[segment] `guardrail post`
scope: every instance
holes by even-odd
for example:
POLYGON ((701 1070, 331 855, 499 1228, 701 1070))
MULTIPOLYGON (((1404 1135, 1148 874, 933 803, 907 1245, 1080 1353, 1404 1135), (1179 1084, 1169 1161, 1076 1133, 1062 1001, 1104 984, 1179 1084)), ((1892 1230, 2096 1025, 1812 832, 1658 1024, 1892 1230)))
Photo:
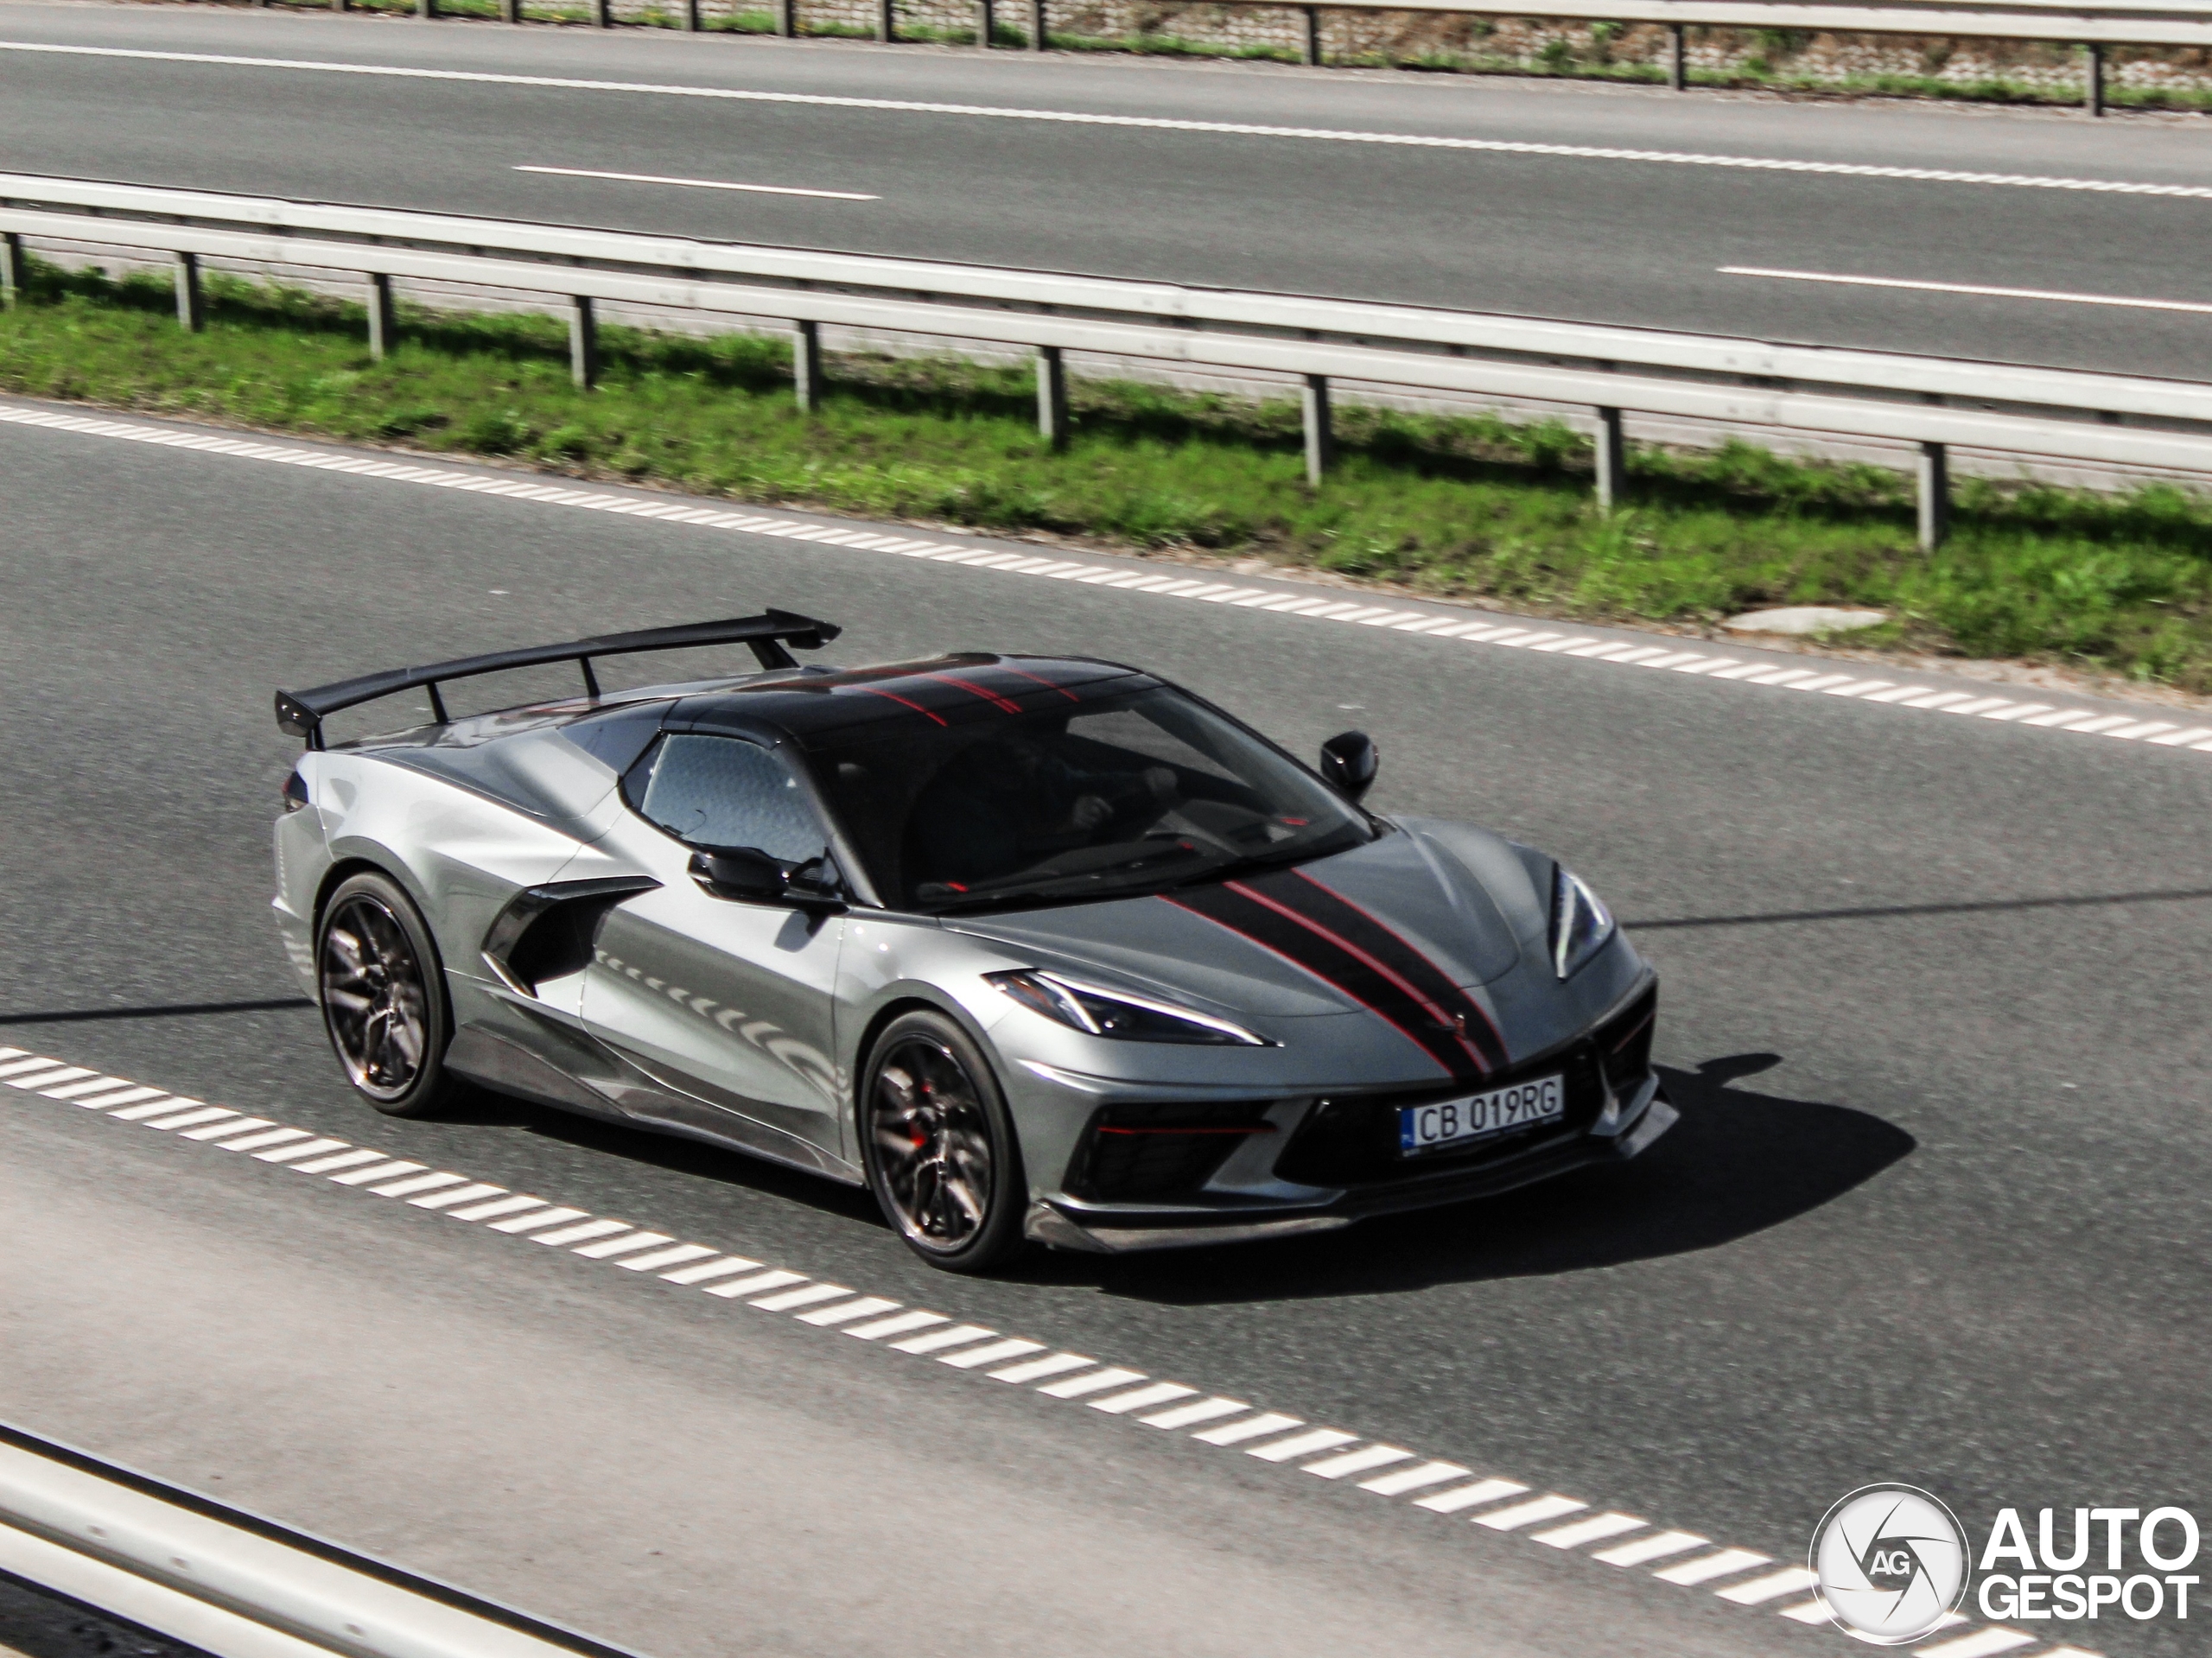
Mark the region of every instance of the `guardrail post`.
POLYGON ((1624 492, 1626 480, 1625 454, 1622 415, 1618 409, 1600 407, 1597 410, 1599 426, 1593 435, 1596 496, 1600 511, 1610 512, 1618 504, 1624 492))
POLYGON ((1940 545, 1948 532, 1950 505, 1948 476, 1947 446, 1940 442, 1923 442, 1920 447, 1916 474, 1918 545, 1923 550, 1933 550, 1940 545))
POLYGON ((521 0, 500 0, 500 19, 504 23, 514 24, 523 22, 521 12, 521 0))
POLYGON ((1686 28, 1682 23, 1669 23, 1669 84, 1672 91, 1682 92, 1687 90, 1686 28))
POLYGON ((896 20, 894 11, 894 0, 879 0, 878 39, 887 43, 896 40, 896 20))
POLYGON ((975 0, 976 39, 976 45, 980 48, 988 49, 991 47, 995 19, 993 0, 975 0))
POLYGON ((613 25, 610 0, 592 0, 592 26, 602 29, 611 29, 613 25))
POLYGON ((1058 346, 1039 346, 1037 366, 1038 422, 1039 433, 1055 452, 1065 447, 1069 434, 1069 417, 1063 351, 1058 346))
POLYGON ((1331 416, 1329 382, 1325 375, 1306 375, 1301 397, 1306 469, 1309 483, 1317 487, 1335 461, 1334 441, 1331 416))
POLYGON ((1033 50, 1041 51, 1048 49, 1047 16, 1047 0, 1030 0, 1030 46, 1033 50))
POLYGON ((775 14, 777 35, 783 38, 794 38, 797 34, 797 0, 777 0, 775 14))
POLYGON ((2085 107, 2091 117, 2102 117, 2106 112, 2105 63, 2105 46, 2101 42, 2093 42, 2087 45, 2085 107))
POLYGON ((382 360, 396 340, 395 317, 391 276, 382 273, 371 273, 369 279, 371 287, 367 307, 369 348, 372 359, 382 360))
POLYGON ((430 20, 436 16, 435 0, 416 0, 416 14, 419 19, 430 20))
POLYGON ((595 384, 600 367, 594 301, 590 297, 577 295, 571 298, 570 337, 572 378, 576 386, 588 391, 595 384))
POLYGON ((823 388, 819 327, 816 321, 797 321, 793 350, 793 369, 796 401, 802 414, 812 414, 819 406, 823 388))
POLYGON ((187 252, 175 253, 175 293, 178 320, 181 327, 191 332, 201 332, 205 322, 205 308, 199 254, 187 252))
POLYGON ((1319 67, 1323 61, 1320 11, 1317 6, 1303 7, 1303 62, 1309 67, 1319 67))
POLYGON ((0 302, 11 308, 16 305, 25 274, 22 239, 17 232, 0 232, 0 302))
POLYGON ((701 28, 701 19, 699 0, 683 0, 683 14, 681 28, 686 32, 698 32, 701 28))

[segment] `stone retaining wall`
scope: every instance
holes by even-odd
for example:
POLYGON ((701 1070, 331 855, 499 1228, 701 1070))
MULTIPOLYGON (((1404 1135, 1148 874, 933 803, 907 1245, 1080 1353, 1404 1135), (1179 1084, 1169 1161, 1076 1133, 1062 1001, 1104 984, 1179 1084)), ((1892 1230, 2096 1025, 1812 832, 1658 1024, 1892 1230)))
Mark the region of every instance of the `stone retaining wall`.
MULTIPOLYGON (((2072 44, 1802 31, 1692 28, 1686 49, 1691 72, 1753 85, 1850 88, 1885 80, 1985 89, 1993 85, 2070 99, 2084 93, 2086 56, 2072 44)), ((1660 24, 1575 22, 1515 16, 1324 10, 1323 51, 1332 62, 1436 69, 1657 79, 1664 73, 1669 34, 1660 24)), ((1170 0, 1052 0, 1048 25, 1056 42, 1298 59, 1305 42, 1301 7, 1174 3, 1170 0)), ((2107 91, 2203 94, 2212 103, 2212 51, 2202 48, 2113 48, 2107 54, 2107 91)), ((915 38, 972 40, 976 10, 970 0, 893 0, 901 32, 915 38)), ((878 16, 874 0, 798 0, 800 32, 874 34, 878 16)), ((747 0, 699 0, 708 26, 766 27, 767 6, 747 0)), ((613 15, 622 23, 671 23, 677 0, 613 0, 613 15)), ((1001 42, 1027 39, 1027 0, 1001 0, 995 17, 1001 42)), ((584 16, 575 0, 524 1, 532 15, 584 16)))

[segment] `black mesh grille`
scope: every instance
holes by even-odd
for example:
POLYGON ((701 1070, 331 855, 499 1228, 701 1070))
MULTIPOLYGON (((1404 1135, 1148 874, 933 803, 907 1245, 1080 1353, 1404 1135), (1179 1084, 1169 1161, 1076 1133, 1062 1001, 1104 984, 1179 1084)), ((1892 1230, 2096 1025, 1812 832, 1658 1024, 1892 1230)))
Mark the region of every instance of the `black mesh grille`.
POLYGON ((1227 1158, 1255 1132, 1273 1134, 1272 1126, 1263 1122, 1261 1106, 1250 1103, 1213 1104, 1126 1102, 1102 1108, 1088 1128, 1071 1163, 1065 1185, 1071 1195, 1090 1202, 1160 1201, 1192 1195, 1204 1186, 1227 1158))
POLYGON ((1400 1109, 1467 1095, 1465 1088, 1319 1101, 1291 1138, 1275 1167, 1278 1177, 1300 1184, 1324 1187, 1359 1187, 1471 1169, 1518 1157, 1535 1148, 1568 1140, 1587 1130, 1602 1111, 1608 1083, 1624 1099, 1646 1076, 1656 1007, 1656 986, 1585 1039, 1565 1050, 1484 1079, 1479 1092, 1556 1073, 1563 1077, 1565 1115, 1560 1121, 1535 1125, 1452 1149, 1408 1157, 1400 1154, 1400 1109))
POLYGON ((1625 1101, 1649 1074, 1651 1049, 1656 1026, 1656 984, 1597 1032, 1595 1038, 1606 1077, 1616 1094, 1625 1101))

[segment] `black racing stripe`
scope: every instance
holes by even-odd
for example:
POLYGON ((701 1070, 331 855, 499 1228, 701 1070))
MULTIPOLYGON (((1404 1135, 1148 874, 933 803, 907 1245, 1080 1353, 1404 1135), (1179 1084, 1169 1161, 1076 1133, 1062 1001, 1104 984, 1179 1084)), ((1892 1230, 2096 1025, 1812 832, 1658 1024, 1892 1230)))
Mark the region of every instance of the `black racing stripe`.
POLYGON ((1463 1022, 1465 1039, 1476 1048, 1485 1070, 1501 1069, 1508 1063, 1503 1039, 1485 1011, 1429 958, 1364 908, 1302 872, 1294 870, 1263 875, 1244 882, 1248 886, 1321 925, 1404 980, 1422 998, 1463 1022))
POLYGON ((1370 1009, 1414 1042, 1456 1082, 1473 1082, 1484 1075, 1484 1065, 1455 1033, 1440 1026, 1420 1001, 1344 947, 1232 884, 1185 889, 1163 898, 1277 953, 1370 1009))

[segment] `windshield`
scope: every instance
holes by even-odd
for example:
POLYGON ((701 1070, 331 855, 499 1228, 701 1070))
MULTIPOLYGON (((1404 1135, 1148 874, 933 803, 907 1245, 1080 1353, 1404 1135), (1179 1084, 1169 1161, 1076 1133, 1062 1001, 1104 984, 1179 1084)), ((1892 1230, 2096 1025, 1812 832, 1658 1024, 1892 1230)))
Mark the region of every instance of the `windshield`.
POLYGON ((904 726, 893 736, 847 731, 820 734, 808 746, 875 887, 892 906, 938 912, 1143 894, 1251 865, 1294 862, 1339 850, 1371 837, 1367 820, 1325 785, 1262 741, 1175 690, 1156 686, 1065 709, 1047 709, 919 732, 904 726))

